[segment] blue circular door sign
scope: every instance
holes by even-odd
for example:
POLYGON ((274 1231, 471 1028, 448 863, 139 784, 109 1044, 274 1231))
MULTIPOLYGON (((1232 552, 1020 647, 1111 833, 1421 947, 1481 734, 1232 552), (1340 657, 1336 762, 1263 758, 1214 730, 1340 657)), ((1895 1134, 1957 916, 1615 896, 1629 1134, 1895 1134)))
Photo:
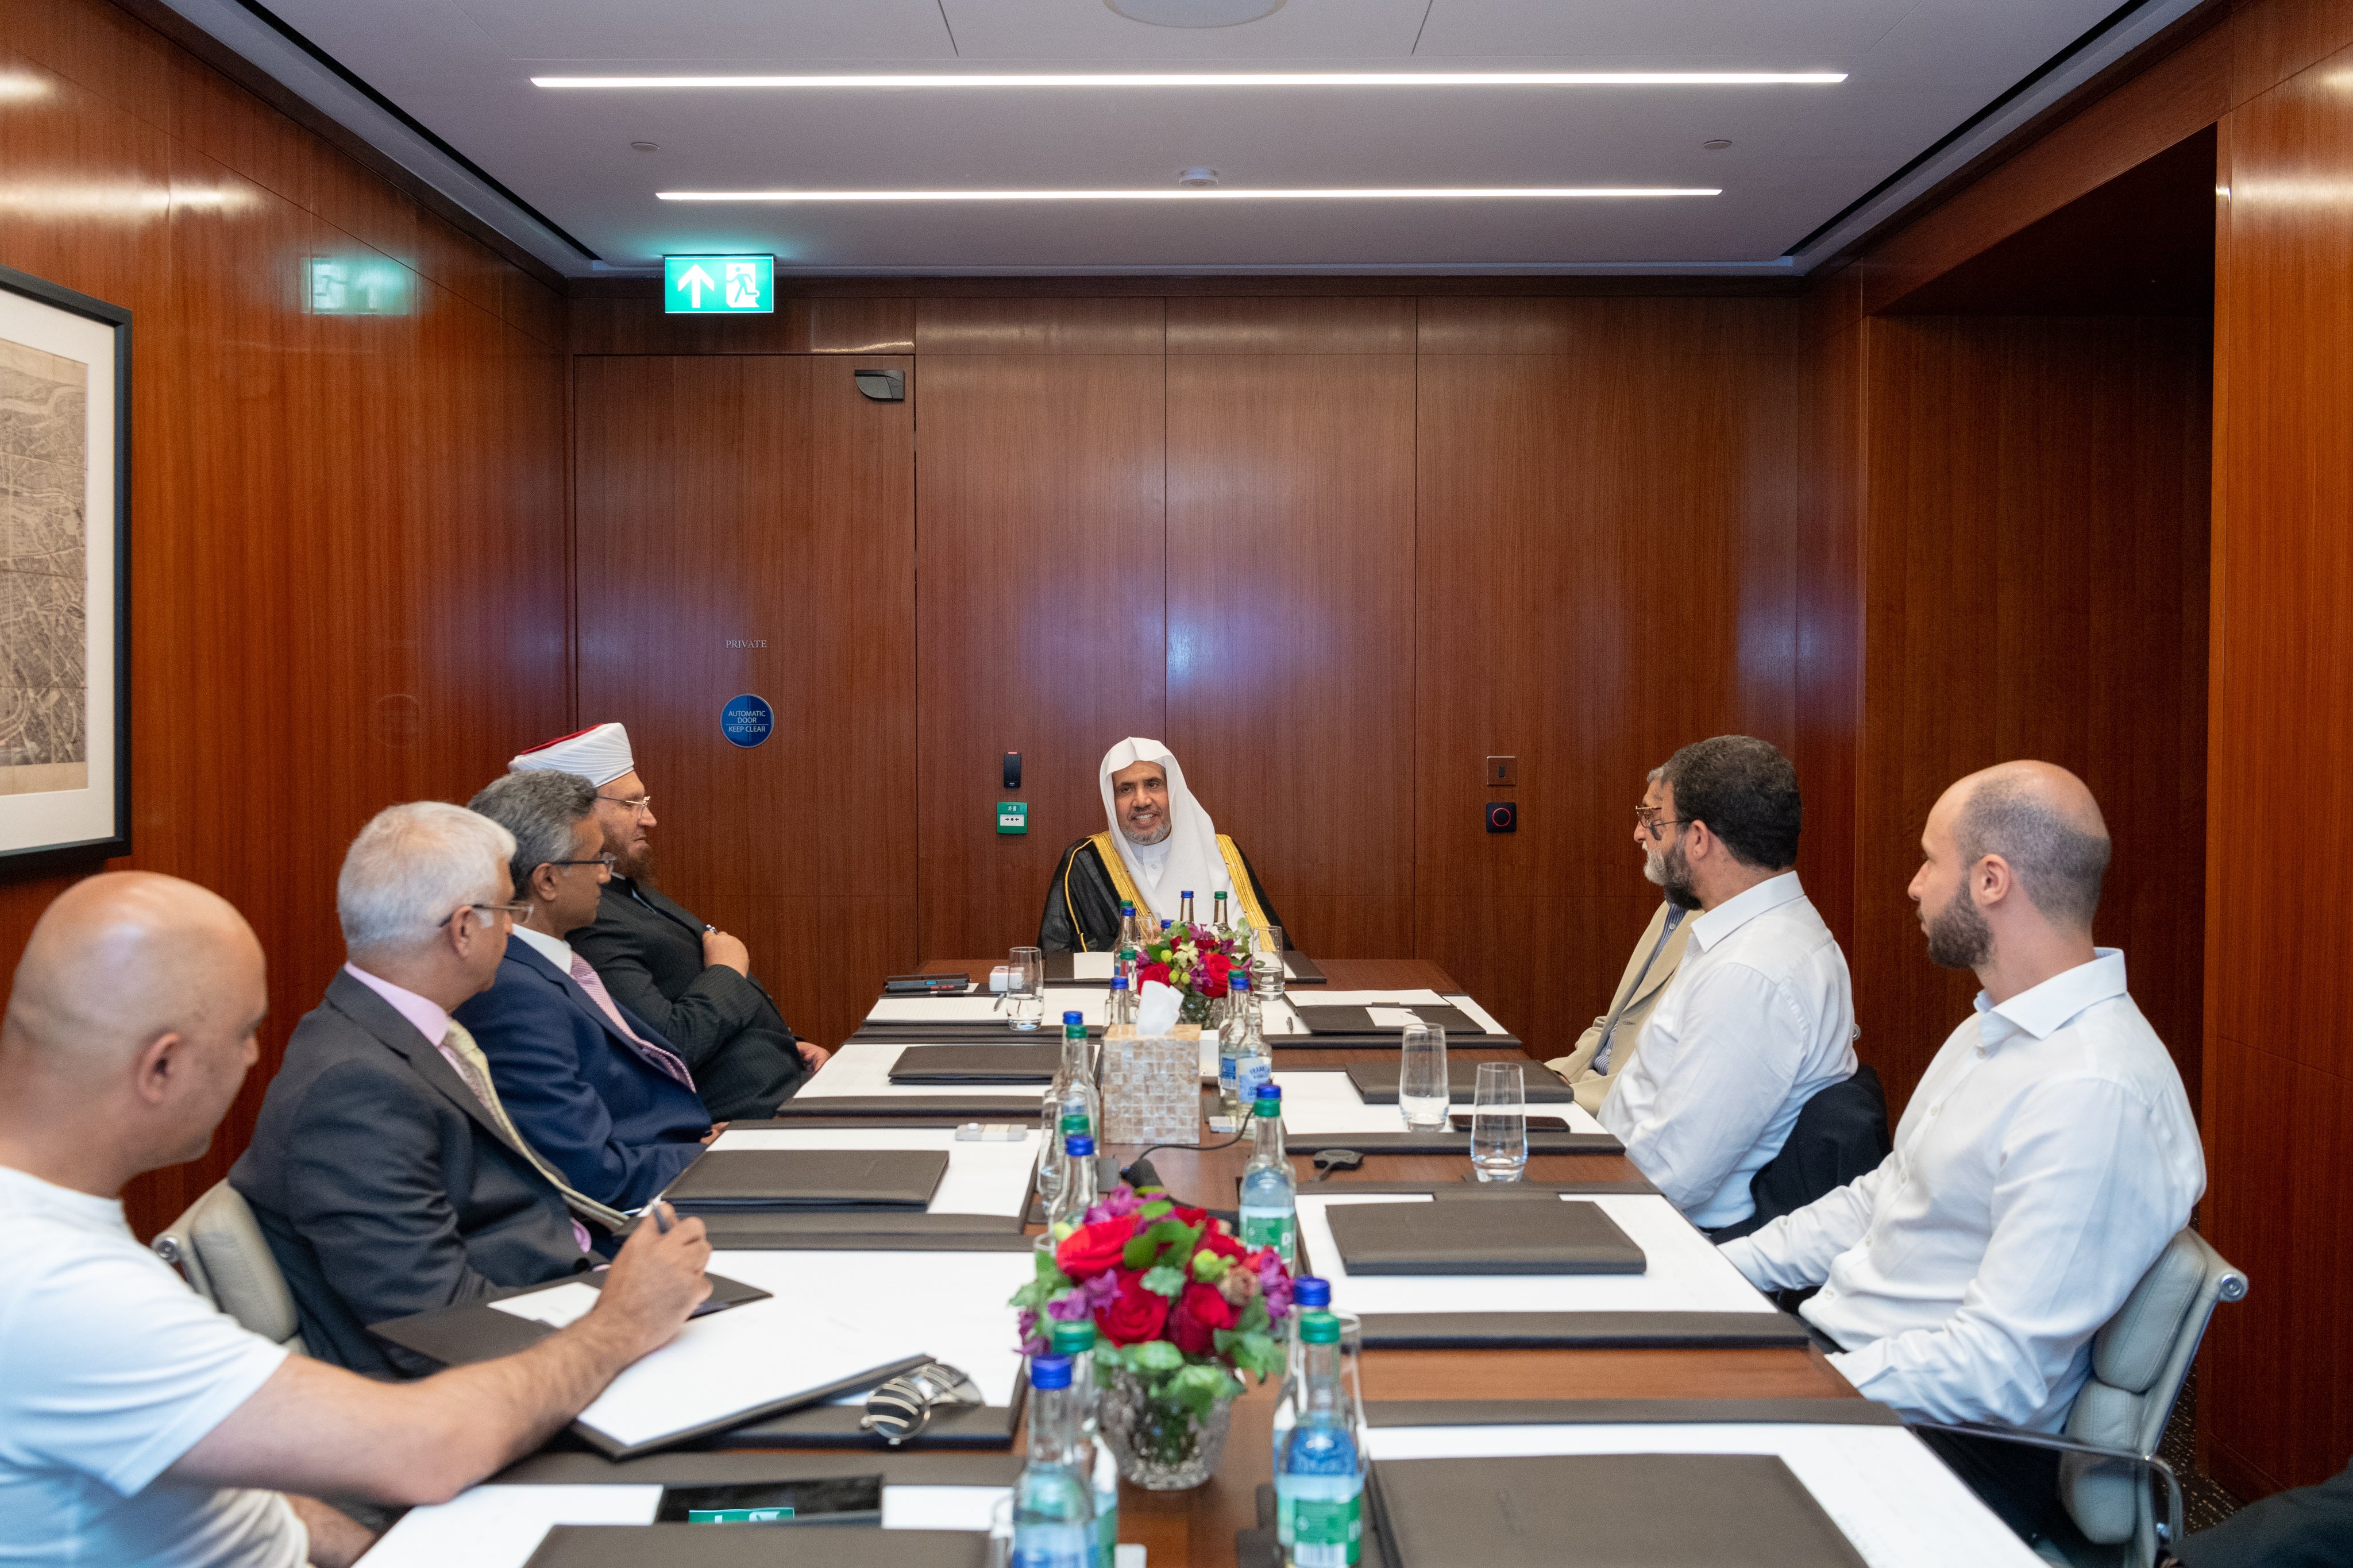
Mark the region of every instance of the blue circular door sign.
POLYGON ((732 698, 723 708, 722 727, 725 739, 737 747, 749 748, 760 745, 770 736, 774 721, 773 709, 765 700, 756 695, 744 694, 732 698))

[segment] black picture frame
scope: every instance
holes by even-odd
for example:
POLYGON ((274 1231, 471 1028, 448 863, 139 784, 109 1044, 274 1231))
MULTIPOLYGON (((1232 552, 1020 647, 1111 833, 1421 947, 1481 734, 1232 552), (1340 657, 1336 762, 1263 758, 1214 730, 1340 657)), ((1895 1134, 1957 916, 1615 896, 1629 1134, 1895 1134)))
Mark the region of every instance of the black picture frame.
MULTIPOLYGON (((9 846, 0 839, 0 872, 21 874, 127 855, 132 850, 131 538, 132 313, 130 310, 5 266, 0 266, 0 291, 106 327, 111 331, 112 394, 106 411, 111 421, 112 484, 111 581, 90 584, 91 603, 101 599, 112 607, 111 668, 85 670, 86 689, 95 693, 103 686, 111 692, 112 779, 111 791, 94 782, 88 788, 94 796, 111 796, 106 830, 50 842, 9 846)), ((84 460, 92 465, 108 459, 99 448, 97 420, 84 460)), ((5 824, 12 800, 30 797, 0 795, 0 825, 5 824)), ((101 521, 92 517, 86 521, 90 538, 97 538, 101 521)))

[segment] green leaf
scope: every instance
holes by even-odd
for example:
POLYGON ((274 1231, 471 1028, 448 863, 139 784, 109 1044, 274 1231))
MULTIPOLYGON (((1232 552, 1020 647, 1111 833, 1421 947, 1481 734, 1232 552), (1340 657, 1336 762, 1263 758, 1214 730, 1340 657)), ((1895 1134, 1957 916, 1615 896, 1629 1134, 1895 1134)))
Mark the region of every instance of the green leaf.
POLYGON ((1165 1198, 1155 1198, 1145 1204, 1138 1212, 1139 1226, 1147 1229, 1150 1224, 1172 1213, 1174 1205, 1172 1201, 1165 1198))
POLYGON ((1241 1384, 1222 1366, 1195 1363, 1185 1365, 1170 1378, 1166 1391, 1168 1397, 1198 1418, 1206 1417, 1220 1399, 1241 1392, 1241 1384))
POLYGON ((1237 1330, 1245 1332, 1264 1332, 1270 1328, 1270 1319, 1263 1295, 1253 1295, 1240 1310, 1236 1326, 1237 1330))
POLYGON ((1228 1272, 1229 1261, 1225 1257, 1205 1248, 1194 1254, 1191 1262, 1191 1270, 1194 1278, 1204 1283, 1215 1282, 1228 1272))
MULTIPOLYGON (((1237 1368, 1257 1373, 1262 1382, 1284 1370, 1285 1359, 1283 1346, 1265 1332, 1233 1332, 1231 1346, 1219 1345, 1237 1368)), ((1226 1331, 1220 1331, 1220 1340, 1226 1337, 1226 1331)))
POLYGON ((1143 1275, 1141 1282, 1145 1289, 1172 1300, 1181 1294, 1187 1281, 1181 1269, 1159 1265, 1148 1270, 1143 1275))
POLYGON ((1172 1343, 1165 1340, 1150 1340, 1137 1342, 1125 1348, 1130 1365, 1136 1371, 1149 1373, 1172 1371, 1184 1365, 1183 1353, 1172 1343))

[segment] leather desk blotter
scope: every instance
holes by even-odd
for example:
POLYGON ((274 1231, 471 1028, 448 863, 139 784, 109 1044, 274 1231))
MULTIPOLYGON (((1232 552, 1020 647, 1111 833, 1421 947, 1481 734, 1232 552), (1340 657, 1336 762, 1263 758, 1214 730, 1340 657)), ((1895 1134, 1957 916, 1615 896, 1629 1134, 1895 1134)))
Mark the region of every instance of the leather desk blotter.
MULTIPOLYGON (((1310 1035, 1397 1035, 1402 1033, 1403 1024, 1379 1024, 1373 1019, 1371 1008, 1362 1005, 1333 1005, 1318 1004, 1311 997, 1287 997, 1310 1035)), ((1450 1041, 1475 1037, 1487 1039, 1488 1030, 1451 1005, 1398 1004, 1394 1010, 1408 1012, 1426 1025, 1444 1029, 1450 1041)), ((1390 1005, 1382 1005, 1382 1012, 1392 1011, 1390 1005)))
POLYGON ((798 1563, 835 1568, 986 1568, 990 1539, 987 1531, 886 1531, 877 1527, 810 1523, 752 1525, 660 1524, 636 1526, 555 1526, 527 1562, 526 1568, 788 1568, 798 1563))
POLYGON ((894 1084, 976 1085, 983 1084, 1050 1085, 1060 1068, 1060 1041, 1050 1044, 955 1045, 911 1046, 903 1049, 889 1069, 889 1080, 894 1084))
POLYGON ((1509 1201, 1341 1204, 1331 1205, 1324 1215, 1345 1270, 1351 1277, 1641 1274, 1646 1268, 1645 1256, 1595 1202, 1533 1195, 1523 1202, 1509 1201))
POLYGON ((1470 1562, 1490 1568, 1554 1568, 1567 1561, 1588 1568, 1865 1568, 1863 1559, 1781 1458, 1772 1455, 1613 1454, 1378 1461, 1372 1466, 1372 1498, 1388 1559, 1397 1568, 1433 1568, 1470 1562))
MULTIPOLYGON (((1393 1105, 1398 1102, 1401 1066, 1400 1062, 1361 1062, 1348 1065, 1345 1070, 1366 1105, 1393 1105)), ((1574 1102, 1574 1091, 1553 1072, 1531 1059, 1523 1069, 1525 1100, 1531 1105, 1574 1102)), ((1478 1062, 1449 1061, 1448 1073, 1451 1100, 1459 1106, 1473 1100, 1478 1062)))
POLYGON ((876 1208, 921 1210, 926 1207, 947 1169, 948 1152, 935 1150, 748 1150, 711 1152, 701 1156, 672 1183, 662 1197, 682 1213, 712 1210, 733 1211, 876 1208))

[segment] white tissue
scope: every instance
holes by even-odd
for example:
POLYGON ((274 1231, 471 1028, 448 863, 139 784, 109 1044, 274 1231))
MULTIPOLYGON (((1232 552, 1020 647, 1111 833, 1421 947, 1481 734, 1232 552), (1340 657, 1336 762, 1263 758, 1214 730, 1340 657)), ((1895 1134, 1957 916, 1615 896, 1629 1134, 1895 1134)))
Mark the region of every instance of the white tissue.
POLYGON ((1138 1009, 1137 1034, 1142 1038, 1166 1038, 1173 1035, 1182 998, 1173 988, 1159 982, 1147 980, 1144 984, 1138 1009))

